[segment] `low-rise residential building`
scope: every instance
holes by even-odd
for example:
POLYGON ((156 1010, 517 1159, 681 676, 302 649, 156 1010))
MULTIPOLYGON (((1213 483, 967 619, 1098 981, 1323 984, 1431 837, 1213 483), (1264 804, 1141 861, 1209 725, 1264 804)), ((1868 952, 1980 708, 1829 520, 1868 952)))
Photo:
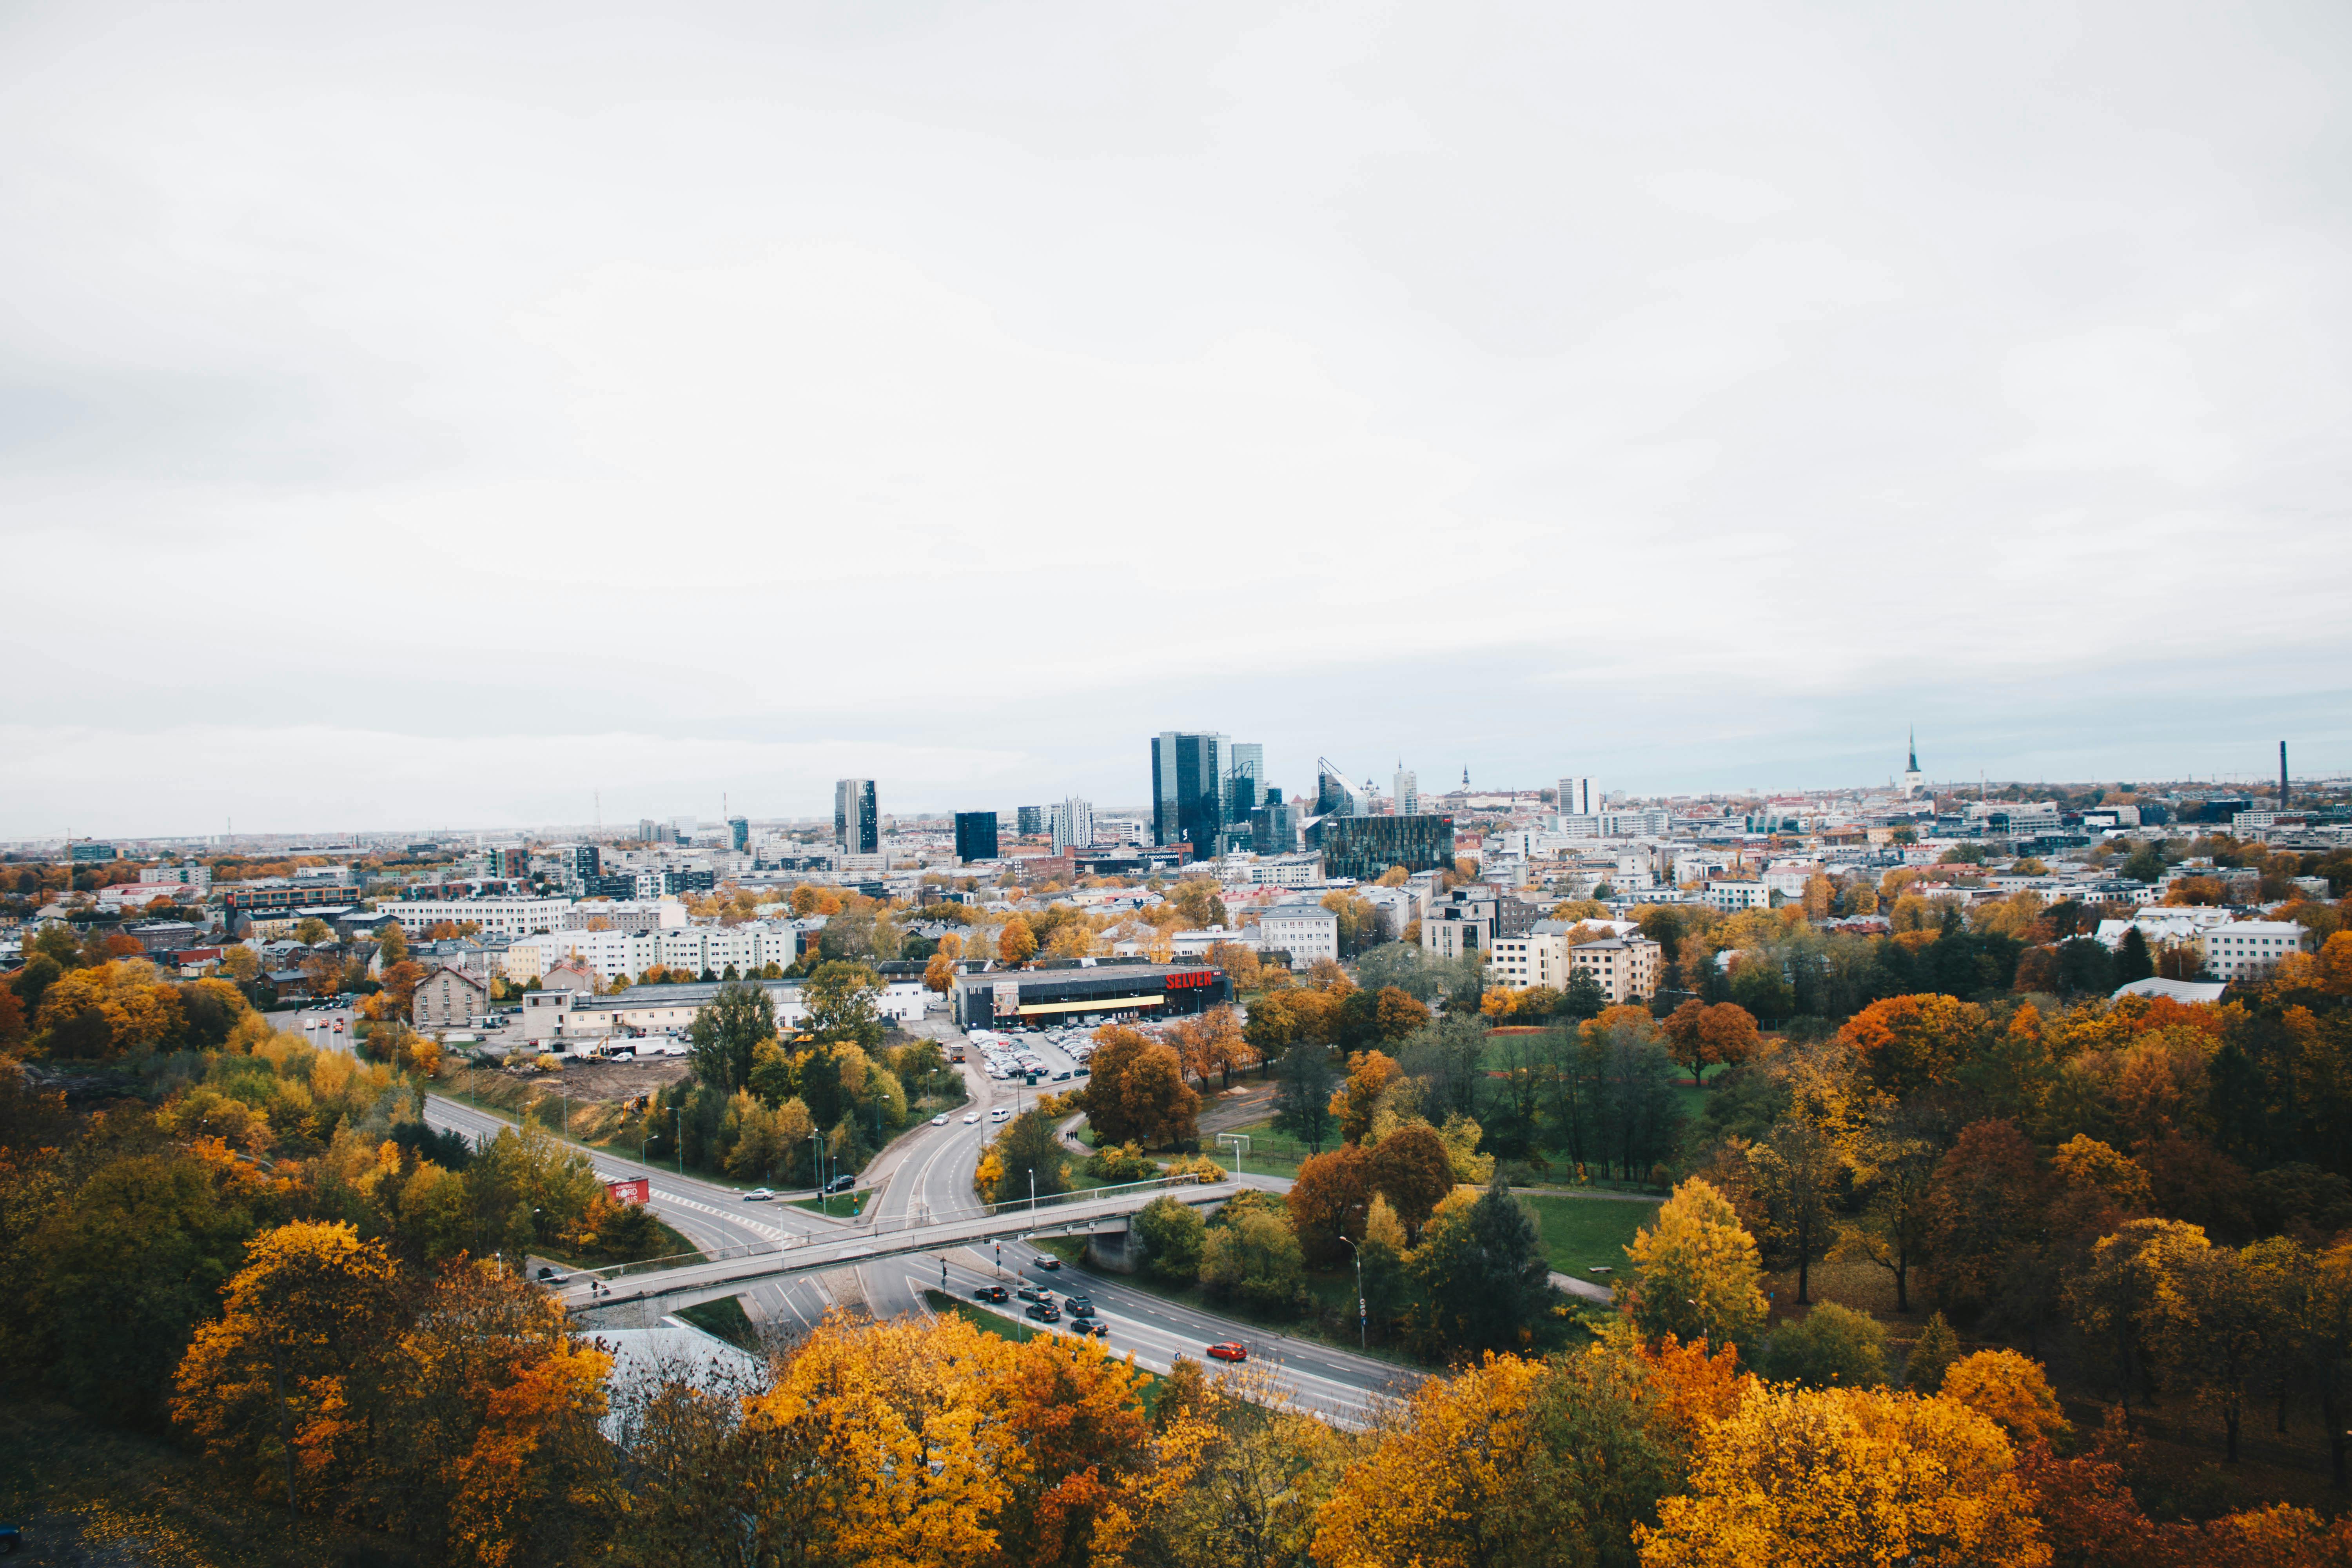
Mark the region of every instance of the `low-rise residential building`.
POLYGON ((1262 911, 1257 919, 1263 948, 1288 952, 1292 969, 1306 969, 1318 958, 1339 959, 1339 915, 1317 903, 1287 903, 1276 905, 1262 911))
POLYGON ((397 921, 412 939, 436 923, 477 924, 484 934, 517 938, 557 930, 572 904, 569 899, 537 899, 522 897, 495 897, 458 900, 387 900, 375 912, 387 920, 397 921))
POLYGON ((412 1023, 419 1030, 438 1030, 463 1026, 488 1011, 490 999, 489 986, 481 977, 464 969, 445 965, 431 970, 418 985, 412 1001, 412 1023))
POLYGON ((1705 885, 1702 900, 1709 907, 1727 912, 1737 912, 1747 910, 1769 908, 1770 892, 1764 880, 1709 879, 1705 885))
POLYGON ((2206 972, 2221 982, 2263 975, 2287 955, 2307 950, 2309 931, 2295 922, 2249 921, 2214 926, 2205 931, 2200 939, 2206 972))

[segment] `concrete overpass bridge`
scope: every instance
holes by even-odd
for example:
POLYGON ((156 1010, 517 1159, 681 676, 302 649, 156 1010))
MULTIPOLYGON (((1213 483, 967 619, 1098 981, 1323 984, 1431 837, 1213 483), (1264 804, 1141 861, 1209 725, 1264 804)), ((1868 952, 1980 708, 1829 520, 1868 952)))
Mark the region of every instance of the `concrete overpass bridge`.
MULTIPOLYGON (((1185 1178, 1133 1184, 1030 1203, 1026 1200, 994 1205, 984 1215, 938 1221, 919 1215, 905 1221, 722 1248, 719 1257, 698 1253, 688 1259, 658 1259, 577 1272, 554 1292, 572 1314, 602 1317, 614 1309, 642 1310, 655 1305, 664 1313, 738 1293, 750 1283, 860 1265, 896 1255, 946 1251, 1022 1237, 1107 1231, 1118 1233, 1123 1256, 1129 1218, 1162 1195, 1195 1207, 1215 1207, 1246 1189, 1241 1184, 1185 1178)), ((639 1310, 615 1314, 636 1317, 639 1310)))

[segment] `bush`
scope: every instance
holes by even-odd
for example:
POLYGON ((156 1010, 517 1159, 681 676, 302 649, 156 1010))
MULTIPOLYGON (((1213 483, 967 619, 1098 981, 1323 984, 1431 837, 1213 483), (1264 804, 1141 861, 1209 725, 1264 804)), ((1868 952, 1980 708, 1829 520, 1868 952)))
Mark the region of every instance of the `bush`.
POLYGON ((1190 1284, 1199 1277, 1203 1251, 1205 1223, 1196 1210, 1170 1197, 1157 1198, 1139 1212, 1131 1223, 1136 1238, 1142 1246, 1152 1273, 1179 1285, 1190 1284))
POLYGON ((1904 1378, 1905 1386, 1921 1394, 1933 1394, 1942 1387, 1948 1368, 1960 1356, 1957 1339, 1940 1311, 1933 1314, 1906 1358, 1904 1378))
POLYGON ((1150 1180, 1160 1174, 1158 1163, 1146 1156, 1139 1144, 1129 1142, 1104 1146, 1097 1150, 1087 1161, 1087 1173, 1099 1181, 1117 1184, 1150 1180))
POLYGON ((1196 1178, 1202 1182, 1211 1184, 1221 1183, 1226 1179, 1227 1172, 1213 1159, 1196 1154, 1191 1157, 1174 1162, 1167 1168, 1166 1174, 1173 1179, 1196 1178))
POLYGON ((1201 1278, 1213 1295, 1241 1302, 1267 1314, 1295 1315, 1307 1303, 1303 1251, 1288 1226, 1278 1215, 1253 1210, 1226 1222, 1207 1236, 1201 1266, 1201 1278))
POLYGON ((1774 1331, 1765 1359, 1766 1376, 1780 1381, 1792 1381, 1815 1388, 1840 1387, 1866 1388, 1884 1384, 1887 1381, 1885 1332, 1874 1318, 1827 1300, 1814 1307, 1804 1318, 1774 1331))

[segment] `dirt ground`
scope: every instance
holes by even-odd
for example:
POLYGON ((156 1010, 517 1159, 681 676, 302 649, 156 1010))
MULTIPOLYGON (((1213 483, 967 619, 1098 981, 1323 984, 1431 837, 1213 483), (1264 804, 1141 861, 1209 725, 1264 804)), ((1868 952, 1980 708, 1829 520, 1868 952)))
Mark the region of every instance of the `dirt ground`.
MULTIPOLYGON (((575 1101, 591 1102, 620 1101, 646 1095, 686 1078, 689 1065, 685 1058, 656 1058, 635 1061, 568 1061, 562 1075, 561 1085, 575 1101)), ((556 1088, 555 1075, 548 1074, 537 1080, 556 1088)))

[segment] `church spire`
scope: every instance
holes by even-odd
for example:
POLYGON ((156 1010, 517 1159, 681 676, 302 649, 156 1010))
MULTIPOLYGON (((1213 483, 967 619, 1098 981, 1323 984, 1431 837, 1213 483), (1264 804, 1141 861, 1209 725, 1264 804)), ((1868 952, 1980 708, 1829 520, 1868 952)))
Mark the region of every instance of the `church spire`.
POLYGON ((1916 725, 1909 731, 1908 772, 1916 774, 1919 771, 1916 756, 1916 725))

